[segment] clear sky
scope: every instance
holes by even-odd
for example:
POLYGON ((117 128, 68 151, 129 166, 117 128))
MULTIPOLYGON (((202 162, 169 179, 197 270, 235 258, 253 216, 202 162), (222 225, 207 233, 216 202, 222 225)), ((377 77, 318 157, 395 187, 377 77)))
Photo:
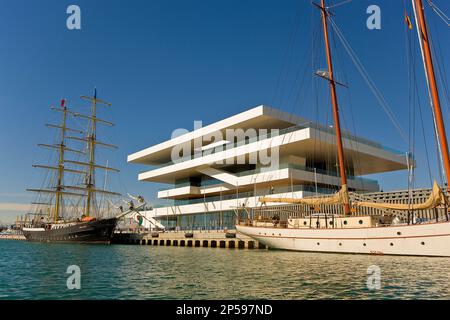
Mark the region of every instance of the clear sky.
MULTIPOLYGON (((0 180, 0 221, 8 221, 18 213, 25 213, 32 198, 24 189, 39 185, 39 176, 30 165, 45 158, 35 144, 48 141, 53 133, 43 125, 57 119, 47 107, 65 97, 72 106, 80 107, 79 95, 92 93, 93 86, 97 87, 99 96, 113 103, 112 112, 102 111, 102 116, 117 122, 110 139, 121 148, 111 161, 122 170, 120 176, 122 188, 131 193, 140 194, 152 201, 161 186, 137 181, 137 175, 144 167, 126 164, 127 155, 167 139, 175 128, 192 129, 194 119, 207 124, 261 104, 265 104, 331 125, 330 106, 322 96, 320 105, 314 104, 314 95, 321 94, 327 97, 325 85, 312 80, 313 65, 325 68, 321 38, 316 36, 320 26, 318 10, 312 7, 309 0, 136 0, 132 1, 42 0, 38 1, 0 0, 0 145, 1 155, 0 180), (68 30, 66 26, 66 9, 72 3, 81 7, 81 30, 68 30)), ((333 10, 335 20, 391 107, 406 134, 412 127, 416 133, 416 186, 430 186, 427 159, 431 162, 433 175, 437 175, 435 151, 421 65, 416 67, 429 155, 425 151, 417 108, 415 126, 410 121, 410 100, 406 40, 409 32, 415 42, 414 57, 419 58, 415 31, 405 31, 403 0, 355 0, 333 10), (374 3, 381 7, 381 30, 368 30, 366 8, 374 3)), ((361 136, 373 139, 398 150, 407 151, 408 146, 378 104, 337 39, 335 43, 336 69, 338 76, 349 85, 349 89, 338 88, 345 127, 361 136)), ((427 12, 439 52, 442 71, 449 68, 450 30, 428 7, 427 12)), ((377 176, 384 190, 407 187, 406 172, 377 176)), ((444 0, 434 0, 445 12, 450 13, 450 4, 444 0)), ((443 99, 445 122, 450 120, 448 101, 443 99)))

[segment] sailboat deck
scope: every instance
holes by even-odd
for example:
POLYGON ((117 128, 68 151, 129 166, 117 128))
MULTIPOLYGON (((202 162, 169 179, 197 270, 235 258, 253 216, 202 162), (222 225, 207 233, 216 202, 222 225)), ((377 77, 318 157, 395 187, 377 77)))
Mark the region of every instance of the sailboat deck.
MULTIPOLYGON (((249 210, 246 218, 240 221, 241 224, 247 224, 262 226, 287 228, 296 226, 299 227, 313 227, 326 228, 332 226, 333 222, 335 227, 340 225, 343 227, 369 227, 390 225, 395 218, 398 224, 406 223, 413 221, 424 223, 427 222, 447 221, 448 218, 447 213, 448 209, 444 207, 426 210, 417 210, 405 211, 381 209, 362 207, 352 210, 351 217, 355 219, 354 222, 344 215, 343 209, 342 205, 325 205, 313 206, 302 204, 288 204, 284 205, 266 206, 265 205, 249 210), (363 220, 368 218, 370 221, 363 220), (348 222, 344 222, 343 218, 348 222), (359 223, 362 219, 363 223, 359 223)), ((388 202, 388 203, 413 204, 424 202, 431 195, 431 189, 416 189, 411 191, 406 190, 387 192, 365 193, 350 193, 350 202, 359 201, 388 202)))

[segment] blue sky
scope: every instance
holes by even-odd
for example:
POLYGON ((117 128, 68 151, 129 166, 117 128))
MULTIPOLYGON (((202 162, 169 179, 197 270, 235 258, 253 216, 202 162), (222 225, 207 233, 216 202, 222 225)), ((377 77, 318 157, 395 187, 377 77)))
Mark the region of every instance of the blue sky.
MULTIPOLYGON (((102 116, 118 123, 109 134, 111 140, 121 148, 111 161, 121 169, 120 182, 122 189, 152 199, 160 186, 137 182, 137 175, 144 167, 125 164, 127 155, 169 138, 173 129, 180 128, 192 129, 194 119, 207 124, 263 103, 328 124, 332 120, 324 83, 313 90, 317 80, 311 80, 313 59, 318 67, 324 67, 321 37, 313 40, 320 24, 318 12, 305 0, 182 0, 122 1, 2 0, 0 15, 0 133, 1 166, 0 173, 0 221, 6 221, 25 208, 32 197, 23 191, 28 187, 39 185, 39 176, 30 165, 44 158, 35 145, 49 140, 53 133, 42 125, 56 119, 47 107, 65 97, 70 105, 81 106, 78 96, 91 93, 94 86, 98 88, 99 96, 113 103, 112 111, 102 111, 102 116), (81 30, 66 29, 66 9, 72 3, 81 7, 81 30), (322 95, 317 106, 314 101, 315 95, 322 95), (313 44, 317 50, 309 51, 313 44)), ((335 20, 388 102, 406 134, 410 128, 407 53, 403 0, 355 1, 335 9, 335 20), (382 30, 366 29, 366 8, 372 4, 380 5, 382 15, 382 30)), ((408 149, 395 128, 380 107, 336 39, 336 72, 349 85, 349 89, 338 88, 345 127, 359 135, 379 141, 388 146, 404 151, 408 149)), ((429 186, 427 159, 416 109, 416 186, 429 186)), ((433 173, 437 171, 430 117, 423 80, 423 69, 419 64, 416 69, 424 113, 425 130, 433 173)), ((427 10, 435 40, 439 42, 439 52, 444 58, 450 54, 449 30, 431 11, 427 10)), ((406 187, 406 174, 402 172, 377 176, 384 190, 406 187)), ((450 3, 435 0, 442 10, 450 13, 450 3)), ((443 107, 445 122, 450 120, 449 105, 443 107)), ((441 61, 443 68, 450 69, 447 59, 441 61)), ((417 46, 416 33, 413 38, 417 46)))

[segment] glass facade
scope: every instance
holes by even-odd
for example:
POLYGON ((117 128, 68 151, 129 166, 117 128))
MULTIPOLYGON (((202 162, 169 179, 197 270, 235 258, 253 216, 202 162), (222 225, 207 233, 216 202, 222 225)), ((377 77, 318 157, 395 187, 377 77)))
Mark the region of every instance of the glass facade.
MULTIPOLYGON (((218 212, 184 215, 171 215, 158 217, 157 220, 165 226, 169 230, 213 230, 234 229, 237 217, 235 211, 221 211, 223 212, 218 212)), ((241 210, 239 219, 245 218, 246 213, 241 210)))

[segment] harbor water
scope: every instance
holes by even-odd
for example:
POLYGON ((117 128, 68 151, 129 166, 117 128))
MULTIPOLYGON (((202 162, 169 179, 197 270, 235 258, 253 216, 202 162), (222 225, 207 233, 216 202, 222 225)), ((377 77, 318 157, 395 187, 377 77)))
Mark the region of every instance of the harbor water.
POLYGON ((450 259, 440 258, 372 256, 307 253, 269 250, 256 250, 116 245, 43 244, 17 241, 0 240, 0 299, 450 299, 450 259), (71 274, 65 273, 71 264, 80 267, 81 289, 68 290, 66 283, 71 274), (379 289, 368 286, 368 277, 373 276, 374 265, 380 268, 379 289))

